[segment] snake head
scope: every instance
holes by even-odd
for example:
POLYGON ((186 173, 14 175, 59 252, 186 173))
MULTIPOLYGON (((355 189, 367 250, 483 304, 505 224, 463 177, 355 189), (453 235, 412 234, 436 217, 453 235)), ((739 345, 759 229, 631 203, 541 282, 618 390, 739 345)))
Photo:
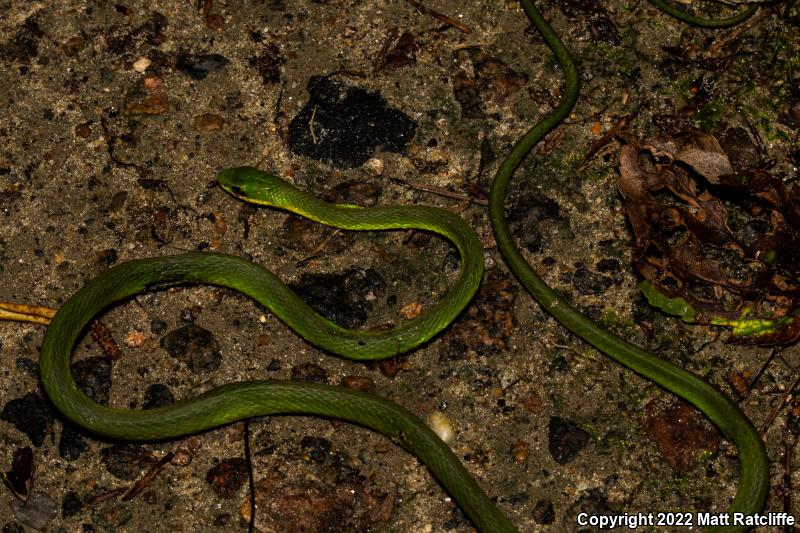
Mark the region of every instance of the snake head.
POLYGON ((294 188, 282 179, 276 176, 252 167, 238 167, 221 170, 217 175, 217 180, 220 186, 229 193, 242 200, 261 205, 280 207, 281 200, 287 191, 294 188))

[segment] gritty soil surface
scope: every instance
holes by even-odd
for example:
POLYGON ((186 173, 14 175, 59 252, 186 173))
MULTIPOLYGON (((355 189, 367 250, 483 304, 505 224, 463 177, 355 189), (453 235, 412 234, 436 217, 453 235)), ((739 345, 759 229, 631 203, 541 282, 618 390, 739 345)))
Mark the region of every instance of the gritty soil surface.
MULTIPOLYGON (((246 257, 272 270, 323 312, 353 328, 385 327, 415 315, 441 298, 459 274, 459 258, 447 242, 420 232, 332 232, 275 210, 245 205, 214 185, 217 170, 255 164, 312 193, 348 203, 456 207, 484 242, 487 271, 477 298, 451 328, 419 350, 377 366, 333 357, 308 344, 263 308, 233 291, 204 286, 153 290, 110 309, 76 347, 73 375, 93 399, 118 408, 153 408, 240 380, 301 379, 372 391, 453 429, 452 449, 521 531, 577 531, 576 515, 725 509, 737 487, 736 451, 696 412, 580 341, 543 312, 510 275, 494 244, 484 199, 496 168, 517 138, 560 101, 564 77, 552 54, 515 2, 426 2, 427 11, 411 3, 368 0, 233 2, 0 2, 0 300, 57 307, 91 278, 123 261, 206 249, 246 257), (375 105, 342 122, 322 104, 343 103, 349 95, 375 105), (329 152, 318 147, 365 124, 358 117, 376 117, 353 141, 329 152), (309 108, 309 93, 323 88, 309 108)), ((795 463, 784 459, 797 434, 790 406, 768 417, 793 382, 800 355, 795 347, 774 349, 726 345, 727 331, 688 325, 651 309, 638 292, 630 255, 631 236, 616 187, 619 141, 611 139, 585 159, 592 144, 630 113, 629 135, 643 139, 686 123, 721 138, 733 130, 741 152, 790 184, 797 176, 800 109, 798 17, 782 21, 775 10, 739 35, 687 26, 643 1, 538 1, 576 58, 583 82, 581 97, 570 118, 519 168, 508 213, 527 258, 567 300, 614 332, 709 380, 732 397, 764 433, 773 469, 768 509, 778 511, 797 505, 795 463)), ((179 441, 137 444, 107 442, 64 423, 40 389, 37 361, 45 326, 0 322, 0 468, 12 480, 0 490, 0 523, 5 531, 245 531, 250 512, 244 439, 249 437, 256 496, 256 529, 263 531, 472 531, 469 521, 417 460, 379 434, 334 420, 273 416, 221 428, 179 441)), ((729 13, 716 4, 700 4, 709 17, 729 13)))

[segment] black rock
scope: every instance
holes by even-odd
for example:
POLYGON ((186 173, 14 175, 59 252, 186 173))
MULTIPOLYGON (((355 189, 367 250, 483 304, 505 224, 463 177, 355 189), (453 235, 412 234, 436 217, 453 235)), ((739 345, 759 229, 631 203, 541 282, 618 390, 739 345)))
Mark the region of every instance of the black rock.
POLYGON ((307 156, 343 169, 357 167, 364 163, 378 150, 402 152, 414 136, 417 127, 416 122, 403 112, 389 107, 380 95, 334 81, 329 78, 314 76, 308 82, 309 101, 291 121, 288 133, 288 146, 293 153, 307 156))
POLYGON ((581 450, 585 447, 589 440, 589 434, 571 421, 557 417, 551 417, 549 424, 549 441, 548 448, 554 460, 560 464, 565 464, 573 460, 581 450))
POLYGON ((71 365, 71 373, 73 378, 81 391, 95 401, 102 404, 106 404, 108 400, 111 383, 111 360, 107 357, 102 356, 100 357, 94 357, 77 361, 71 365))
POLYGON ((176 63, 176 68, 181 71, 189 75, 192 79, 199 80, 203 80, 211 73, 225 68, 229 62, 225 57, 219 54, 183 54, 178 59, 176 63))
POLYGON ((196 373, 214 371, 221 365, 221 355, 218 345, 212 332, 194 324, 189 324, 171 332, 161 339, 160 344, 170 355, 187 364, 192 372, 196 373))
POLYGON ((165 406, 174 403, 174 397, 170 390, 163 384, 156 383, 151 385, 146 389, 142 408, 145 409, 153 409, 152 408, 165 406))
POLYGON ((74 427, 69 424, 65 423, 62 429, 59 444, 59 455, 66 460, 74 460, 78 458, 83 451, 87 449, 87 445, 82 435, 74 427))
POLYGON ((342 274, 303 275, 298 285, 292 287, 303 300, 313 309, 321 315, 342 327, 350 329, 357 328, 365 323, 369 312, 372 308, 372 302, 383 293, 385 286, 383 278, 375 271, 371 269, 366 270, 358 268, 354 268, 342 274))
POLYGON ((11 423, 19 430, 27 434, 34 446, 38 447, 42 445, 45 435, 50 432, 54 419, 53 414, 48 405, 42 398, 35 393, 29 393, 23 397, 9 401, 0 413, 0 419, 11 423))

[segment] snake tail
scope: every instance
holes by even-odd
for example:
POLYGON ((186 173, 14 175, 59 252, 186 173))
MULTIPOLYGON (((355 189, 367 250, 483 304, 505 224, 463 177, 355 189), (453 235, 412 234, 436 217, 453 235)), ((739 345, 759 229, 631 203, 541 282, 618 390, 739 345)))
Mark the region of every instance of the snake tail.
POLYGON ((649 1, 666 13, 673 17, 693 25, 706 28, 723 28, 733 26, 747 19, 754 14, 757 9, 757 5, 752 5, 735 15, 728 18, 718 19, 708 19, 692 15, 686 12, 674 5, 668 0, 651 0, 649 1))

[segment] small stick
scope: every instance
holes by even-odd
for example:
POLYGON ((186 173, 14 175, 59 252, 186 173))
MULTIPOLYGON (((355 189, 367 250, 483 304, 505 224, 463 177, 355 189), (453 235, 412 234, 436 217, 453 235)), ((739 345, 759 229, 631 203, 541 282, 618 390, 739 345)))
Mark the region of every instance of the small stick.
POLYGON ((737 26, 726 34, 715 40, 703 54, 703 59, 708 59, 712 58, 726 45, 730 42, 738 38, 742 33, 751 28, 775 12, 775 7, 764 9, 754 16, 737 26))
POLYGON ((593 142, 589 150, 584 158, 584 163, 590 159, 618 133, 621 129, 625 128, 630 121, 636 116, 636 113, 632 113, 624 116, 617 121, 601 138, 593 142))
POLYGON ((256 494, 250 446, 250 432, 249 425, 251 419, 247 418, 244 422, 243 438, 244 444, 244 453, 247 467, 250 502, 250 517, 248 525, 248 533, 253 533, 255 529, 256 503, 256 494))
POLYGON ((318 253, 330 240, 340 232, 340 228, 336 228, 333 232, 323 238, 317 245, 298 261, 298 264, 303 264, 318 253))
POLYGON ((315 132, 314 123, 316 113, 318 105, 317 107, 316 103, 313 109, 311 116, 308 123, 310 132, 312 139, 313 144, 316 145, 318 142, 315 132))
POLYGON ((151 483, 154 478, 161 472, 172 459, 174 455, 171 451, 164 456, 164 457, 151 467, 149 471, 136 482, 126 494, 122 497, 122 501, 128 501, 132 499, 151 483))
POLYGON ((463 194, 452 192, 442 188, 407 179, 399 178, 392 178, 414 189, 420 190, 443 196, 486 206, 488 205, 488 201, 483 199, 473 198, 463 194))
POLYGON ((766 360, 754 377, 749 381, 748 388, 752 389, 761 377, 775 356, 777 352, 774 348, 772 348, 766 360))
POLYGON ((112 499, 125 492, 127 488, 123 488, 115 489, 95 496, 87 500, 83 505, 85 507, 89 507, 112 499))
POLYGON ((800 381, 800 374, 799 372, 791 386, 784 393, 779 401, 770 412, 758 431, 759 435, 763 436, 766 431, 771 425, 780 410, 784 405, 800 381))
POLYGON ((421 12, 434 17, 441 21, 458 29, 467 34, 471 33, 471 29, 465 25, 443 14, 429 8, 421 4, 415 0, 407 0, 411 5, 421 12))
POLYGON ((32 306, 24 304, 19 304, 8 302, 0 302, 0 320, 19 321, 47 325, 55 314, 57 309, 41 306, 32 306))
POLYGON ((103 351, 110 359, 115 360, 119 359, 122 355, 119 347, 110 331, 103 323, 98 320, 93 320, 90 326, 90 332, 92 337, 100 346, 103 351))
MULTIPOLYGON (((784 442, 785 448, 783 484, 783 502, 784 512, 791 516, 792 508, 792 465, 793 451, 797 444, 799 436, 795 435, 792 443, 784 442)), ((787 533, 790 533, 794 531, 794 527, 786 525, 784 529, 787 533)))

